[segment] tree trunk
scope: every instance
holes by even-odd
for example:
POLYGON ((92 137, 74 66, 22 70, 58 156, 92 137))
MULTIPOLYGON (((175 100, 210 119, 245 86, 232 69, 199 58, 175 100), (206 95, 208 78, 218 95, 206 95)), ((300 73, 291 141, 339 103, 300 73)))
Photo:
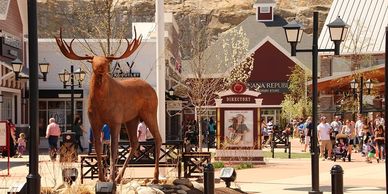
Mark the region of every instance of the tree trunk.
POLYGON ((198 151, 201 152, 202 152, 202 126, 201 115, 203 114, 199 113, 197 116, 198 130, 198 151))

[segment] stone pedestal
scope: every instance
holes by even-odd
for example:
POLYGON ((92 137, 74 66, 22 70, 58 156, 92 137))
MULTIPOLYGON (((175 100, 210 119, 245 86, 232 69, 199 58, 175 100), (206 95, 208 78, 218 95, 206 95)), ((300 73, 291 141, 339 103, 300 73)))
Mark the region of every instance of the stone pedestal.
POLYGON ((244 162, 250 162, 253 164, 265 164, 264 159, 263 152, 262 150, 244 149, 233 149, 229 150, 216 150, 215 160, 218 161, 228 162, 232 163, 236 163, 236 164, 244 162))

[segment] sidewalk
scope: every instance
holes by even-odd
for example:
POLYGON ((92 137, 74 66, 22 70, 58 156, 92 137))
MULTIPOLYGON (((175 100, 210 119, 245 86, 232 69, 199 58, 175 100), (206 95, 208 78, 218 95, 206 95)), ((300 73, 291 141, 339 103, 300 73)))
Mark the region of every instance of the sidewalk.
MULTIPOLYGON (((279 194, 293 194, 308 193, 311 189, 311 158, 295 159, 279 159, 265 158, 266 165, 260 165, 255 168, 241 170, 237 170, 237 179, 235 183, 232 183, 231 187, 239 187, 243 191, 250 193, 279 194)), ((385 164, 381 162, 379 163, 375 162, 371 164, 365 162, 358 152, 352 155, 352 162, 332 161, 319 161, 320 173, 320 190, 326 193, 331 193, 331 179, 330 170, 333 165, 340 165, 344 171, 344 192, 351 194, 385 194, 385 164)), ((25 183, 29 168, 25 165, 28 161, 28 155, 21 158, 12 158, 12 167, 10 171, 11 177, 0 177, 0 194, 6 193, 11 185, 18 183, 25 183)), ((62 180, 60 165, 58 162, 54 166, 47 155, 41 155, 39 167, 42 187, 51 187, 60 183, 62 180)), ((129 168, 126 172, 126 177, 151 177, 153 173, 153 168, 129 168)), ((302 148, 297 139, 292 139, 292 153, 301 152, 302 148)), ((7 157, 0 160, 0 174, 6 174, 5 170, 7 157)), ((221 183, 217 183, 215 187, 226 187, 222 180, 221 183)), ((219 170, 216 170, 215 177, 219 177, 219 170)), ((167 175, 174 176, 174 172, 167 172, 167 175)), ((282 148, 275 151, 284 151, 282 148)), ((95 181, 87 181, 88 184, 95 181)))

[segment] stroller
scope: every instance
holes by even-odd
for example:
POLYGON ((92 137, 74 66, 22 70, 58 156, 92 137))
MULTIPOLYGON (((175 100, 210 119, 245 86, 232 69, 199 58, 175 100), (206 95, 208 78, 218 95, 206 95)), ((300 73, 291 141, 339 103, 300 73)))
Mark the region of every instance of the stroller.
POLYGON ((338 159, 336 158, 341 159, 345 162, 347 157, 349 162, 350 160, 350 155, 348 155, 348 139, 347 135, 343 134, 337 134, 336 137, 336 141, 333 150, 333 160, 335 161, 338 159))

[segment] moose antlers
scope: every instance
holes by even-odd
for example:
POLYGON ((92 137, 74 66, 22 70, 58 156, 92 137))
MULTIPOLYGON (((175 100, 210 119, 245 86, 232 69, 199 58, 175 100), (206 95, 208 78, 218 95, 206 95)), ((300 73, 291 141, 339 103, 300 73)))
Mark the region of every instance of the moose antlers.
MULTIPOLYGON (((84 56, 80 56, 76 54, 75 53, 72 48, 72 44, 74 40, 73 38, 70 43, 71 44, 69 44, 63 40, 62 35, 62 29, 61 27, 59 37, 55 37, 57 44, 63 55, 70 59, 77 60, 86 60, 93 59, 93 56, 86 55, 84 56)), ((137 37, 136 28, 134 29, 135 35, 134 39, 130 42, 126 39, 128 45, 126 50, 120 57, 110 56, 105 57, 110 60, 116 60, 126 58, 130 56, 139 46, 141 43, 142 38, 141 34, 138 39, 137 37)))

